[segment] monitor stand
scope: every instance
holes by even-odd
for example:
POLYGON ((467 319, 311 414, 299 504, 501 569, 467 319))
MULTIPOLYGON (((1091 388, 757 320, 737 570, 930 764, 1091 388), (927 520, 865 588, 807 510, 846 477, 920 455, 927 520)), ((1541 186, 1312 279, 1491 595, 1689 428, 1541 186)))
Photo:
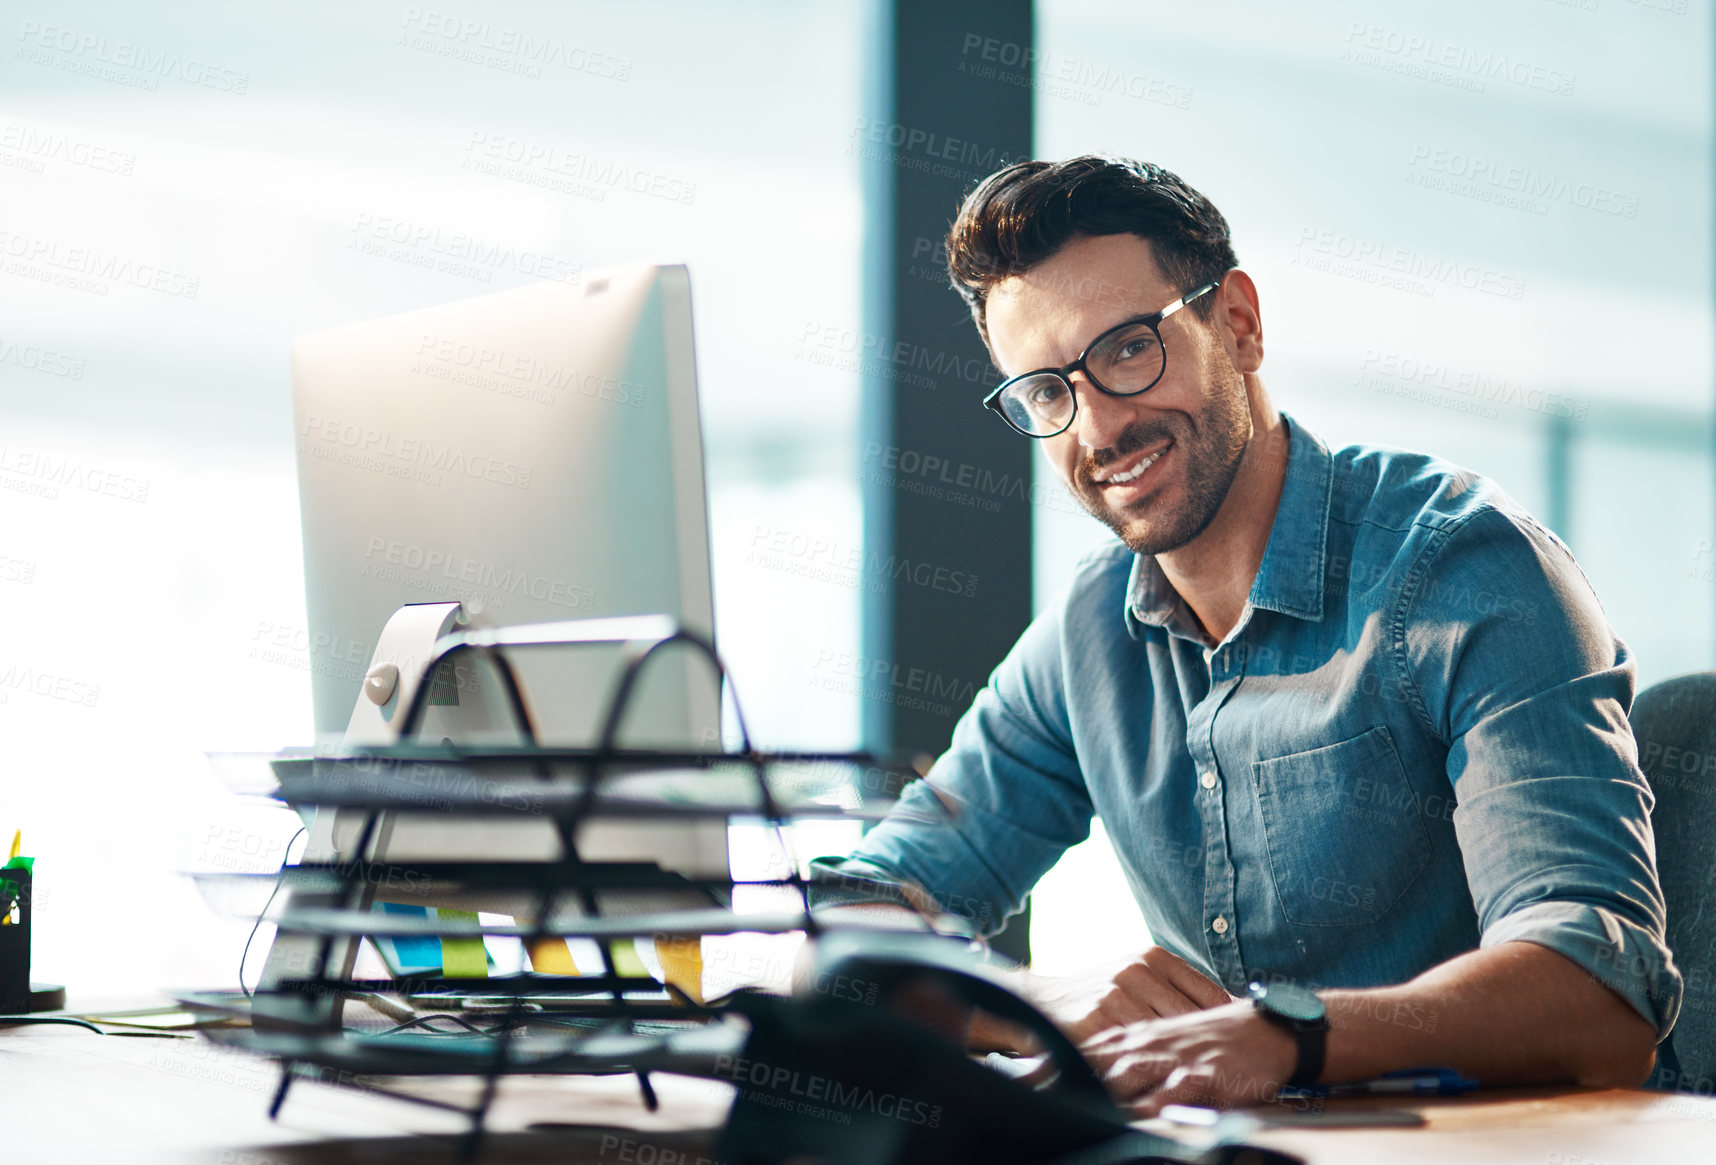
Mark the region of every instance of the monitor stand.
MULTIPOLYGON (((419 817, 401 823, 388 813, 379 816, 365 854, 358 851, 368 810, 321 809, 309 823, 309 842, 301 861, 307 864, 337 864, 368 860, 413 861, 433 856, 461 860, 558 861, 563 848, 556 832, 545 820, 426 823, 419 817)), ((390 617, 378 641, 343 739, 346 748, 394 744, 439 640, 462 622, 459 602, 403 605, 390 617)), ((692 879, 730 877, 725 820, 606 819, 579 836, 581 856, 597 862, 649 862, 692 879)), ((266 959, 252 1013, 261 1027, 275 1008, 280 1019, 320 1026, 337 1026, 341 1014, 340 997, 292 993, 263 996, 289 980, 351 977, 362 939, 292 934, 276 936, 266 959)), ((424 739, 463 739, 514 721, 495 684, 462 683, 456 671, 448 698, 429 692, 433 731, 424 739)), ((341 894, 288 889, 286 910, 346 906, 341 894)), ((374 889, 366 885, 359 909, 371 907, 374 889)), ((685 907, 706 904, 693 891, 685 907)))
MULTIPOLYGON (((397 741, 397 722, 410 706, 436 643, 460 622, 461 604, 454 602, 402 605, 387 622, 378 641, 343 739, 345 746, 384 745, 397 741)), ((334 938, 324 960, 324 940, 315 935, 277 935, 265 961, 253 1014, 261 1021, 270 1005, 289 1008, 292 1020, 339 1024, 341 999, 337 996, 308 1001, 301 997, 262 995, 286 980, 313 978, 325 971, 338 978, 350 978, 362 940, 349 938, 334 938)), ((365 815, 359 811, 317 811, 309 823, 309 840, 301 861, 309 864, 361 860, 355 849, 365 815)), ((286 910, 342 906, 335 896, 288 889, 286 910)))

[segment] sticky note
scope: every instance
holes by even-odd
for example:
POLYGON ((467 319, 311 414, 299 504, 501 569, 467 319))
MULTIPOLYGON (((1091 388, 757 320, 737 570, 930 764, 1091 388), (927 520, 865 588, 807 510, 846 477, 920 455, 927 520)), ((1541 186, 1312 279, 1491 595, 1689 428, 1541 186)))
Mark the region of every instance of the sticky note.
POLYGON ((655 951, 667 983, 685 993, 694 1003, 703 1004, 702 985, 703 962, 700 936, 677 937, 657 936, 654 940, 655 951))
MULTIPOLYGON (((481 937, 460 937, 444 936, 440 939, 443 974, 449 978, 488 978, 487 952, 481 937)), ((467 920, 473 923, 479 922, 477 912, 439 908, 436 913, 441 921, 456 921, 467 920)))
POLYGON ((532 968, 536 973, 574 976, 580 974, 564 938, 551 937, 535 941, 527 947, 532 968))

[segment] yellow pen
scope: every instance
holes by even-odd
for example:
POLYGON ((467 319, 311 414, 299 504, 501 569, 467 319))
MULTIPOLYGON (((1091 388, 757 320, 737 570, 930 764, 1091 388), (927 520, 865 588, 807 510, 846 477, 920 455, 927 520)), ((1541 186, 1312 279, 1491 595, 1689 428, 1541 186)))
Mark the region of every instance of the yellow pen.
MULTIPOLYGON (((14 924, 17 907, 17 900, 8 895, 8 901, 0 902, 0 926, 14 924)), ((17 858, 21 851, 21 828, 15 832, 11 846, 8 863, 17 858)))

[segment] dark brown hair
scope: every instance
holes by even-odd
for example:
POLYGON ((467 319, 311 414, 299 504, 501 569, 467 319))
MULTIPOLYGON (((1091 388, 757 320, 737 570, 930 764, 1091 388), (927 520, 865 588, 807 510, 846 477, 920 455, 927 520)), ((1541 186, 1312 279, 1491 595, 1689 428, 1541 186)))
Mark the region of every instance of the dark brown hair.
MULTIPOLYGON (((988 340, 985 311, 987 296, 996 284, 1044 262, 1074 237, 1133 234, 1150 241, 1158 265, 1166 278, 1185 293, 1217 280, 1237 264, 1225 218, 1208 199, 1170 171, 1150 163, 1101 155, 1086 155, 1055 163, 1034 160, 1012 164, 987 177, 967 196, 946 239, 949 277, 968 305, 986 344, 988 340)), ((1215 301, 1207 296, 1190 306, 1202 319, 1210 319, 1215 301)))

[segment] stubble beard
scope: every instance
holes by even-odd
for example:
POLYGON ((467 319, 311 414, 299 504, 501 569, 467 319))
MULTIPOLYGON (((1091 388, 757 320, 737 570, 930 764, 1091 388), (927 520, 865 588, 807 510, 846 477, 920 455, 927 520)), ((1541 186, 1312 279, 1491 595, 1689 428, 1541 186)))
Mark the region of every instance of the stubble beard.
MULTIPOLYGON (((1236 478, 1252 432, 1251 409, 1241 376, 1229 361, 1230 381, 1210 386, 1197 412, 1168 414, 1158 421, 1140 422, 1126 429, 1111 448, 1087 455, 1075 471, 1073 492, 1089 513, 1110 528, 1130 550, 1139 555, 1155 555, 1181 548, 1202 533, 1216 517, 1236 478), (1149 516, 1117 511, 1107 503, 1092 475, 1101 468, 1167 440, 1174 442, 1173 457, 1182 464, 1173 467, 1183 482, 1184 494, 1163 512, 1149 516)), ((1164 504, 1154 493, 1145 502, 1153 509, 1164 504)))

